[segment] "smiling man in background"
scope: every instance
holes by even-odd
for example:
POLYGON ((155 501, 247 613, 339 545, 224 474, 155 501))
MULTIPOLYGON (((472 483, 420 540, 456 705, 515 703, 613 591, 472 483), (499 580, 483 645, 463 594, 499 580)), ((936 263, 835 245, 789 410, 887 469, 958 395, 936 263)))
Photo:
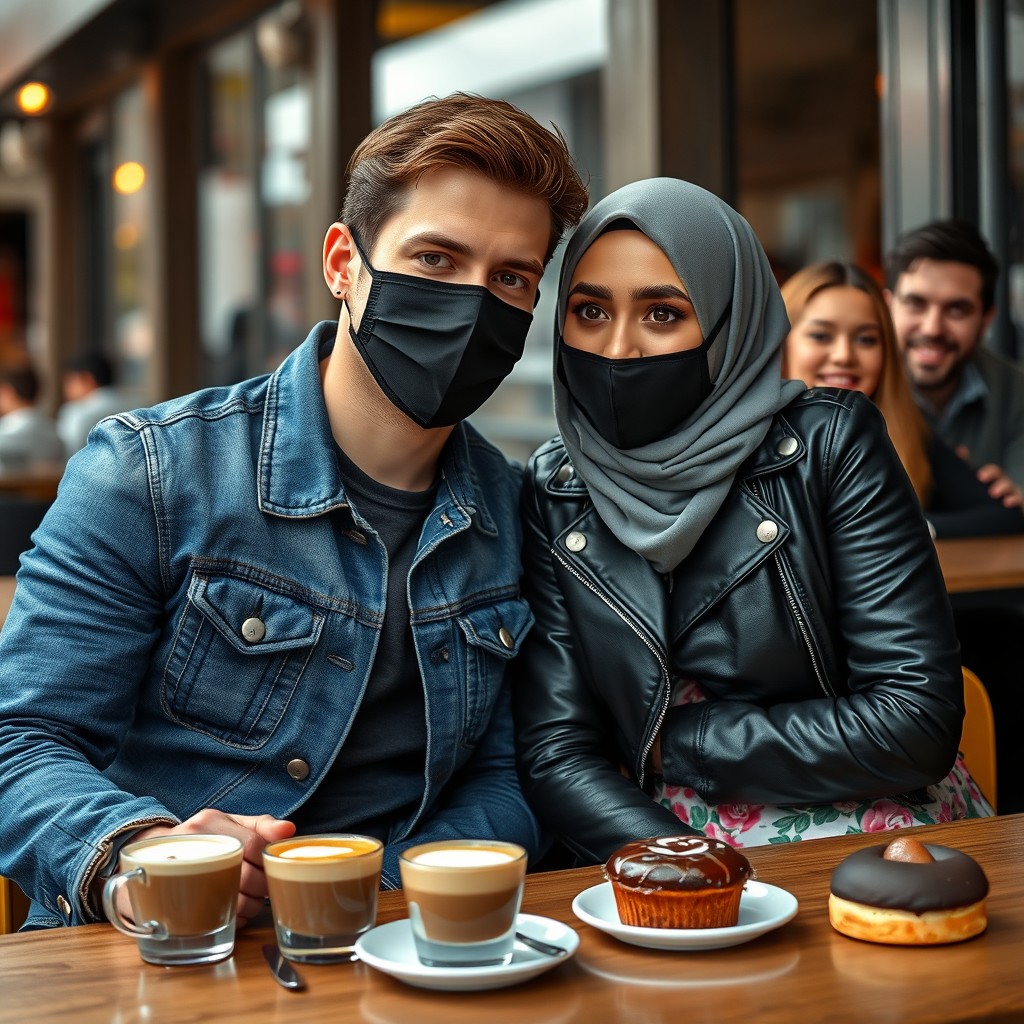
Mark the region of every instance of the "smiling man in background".
POLYGON ((981 343, 994 315, 995 287, 999 272, 997 260, 975 227, 961 220, 945 220, 927 224, 900 237, 886 261, 890 309, 909 378, 919 404, 937 435, 976 467, 979 479, 988 484, 990 493, 1010 505, 1020 505, 1024 476, 1024 370, 981 343))

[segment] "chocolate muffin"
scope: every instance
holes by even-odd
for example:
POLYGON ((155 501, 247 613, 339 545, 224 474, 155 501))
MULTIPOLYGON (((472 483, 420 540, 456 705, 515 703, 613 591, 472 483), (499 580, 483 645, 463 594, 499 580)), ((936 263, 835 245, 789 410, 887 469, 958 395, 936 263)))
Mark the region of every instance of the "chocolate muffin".
POLYGON ((742 854, 724 842, 700 836, 687 835, 647 839, 629 843, 614 853, 605 864, 605 872, 612 886, 621 922, 631 926, 672 929, 701 929, 735 926, 738 920, 740 898, 745 881, 753 874, 750 864, 742 854))

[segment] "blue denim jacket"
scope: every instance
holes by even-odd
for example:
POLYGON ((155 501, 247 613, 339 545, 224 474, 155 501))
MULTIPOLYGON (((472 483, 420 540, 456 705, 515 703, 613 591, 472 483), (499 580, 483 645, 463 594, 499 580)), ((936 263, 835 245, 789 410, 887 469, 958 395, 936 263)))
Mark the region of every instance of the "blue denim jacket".
MULTIPOLYGON (((275 373, 227 388, 212 389, 101 422, 68 467, 56 501, 23 558, 14 602, 0 638, 0 872, 16 880, 35 902, 29 925, 51 926, 95 920, 87 889, 128 833, 150 823, 183 820, 203 807, 288 818, 324 777, 343 743, 367 684, 384 613, 386 552, 371 527, 346 504, 321 387, 318 360, 332 346, 337 325, 324 321, 275 373), (342 550, 326 511, 351 516, 350 543, 342 550), (266 627, 262 639, 248 640, 241 626, 254 617, 266 627), (309 765, 308 777, 293 779, 286 767, 297 760, 309 765)), ((451 836, 501 837, 538 850, 539 834, 516 779, 506 666, 534 620, 519 590, 518 475, 494 447, 463 423, 447 444, 435 505, 425 521, 408 583, 412 630, 426 693, 427 745, 422 801, 408 819, 394 822, 386 851, 383 885, 398 886, 397 855, 405 845, 451 836)))

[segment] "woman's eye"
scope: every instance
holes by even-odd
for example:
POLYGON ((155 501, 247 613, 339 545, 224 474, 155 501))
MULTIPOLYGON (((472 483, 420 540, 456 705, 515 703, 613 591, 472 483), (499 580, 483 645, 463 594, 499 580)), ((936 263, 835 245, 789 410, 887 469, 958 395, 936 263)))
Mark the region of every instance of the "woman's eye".
POLYGON ((879 339, 878 335, 867 334, 858 336, 857 340, 858 344, 864 347, 873 347, 879 344, 879 339))
POLYGON ((646 314, 645 319, 660 324, 669 324, 685 319, 685 314, 681 311, 668 306, 655 306, 646 314))
POLYGON ((584 302, 579 304, 573 309, 573 313, 580 319, 586 321, 597 321, 605 318, 604 310, 599 306, 593 303, 584 302))
POLYGON ((807 337, 816 342, 823 345, 831 343, 831 335, 820 331, 812 331, 807 333, 807 337))

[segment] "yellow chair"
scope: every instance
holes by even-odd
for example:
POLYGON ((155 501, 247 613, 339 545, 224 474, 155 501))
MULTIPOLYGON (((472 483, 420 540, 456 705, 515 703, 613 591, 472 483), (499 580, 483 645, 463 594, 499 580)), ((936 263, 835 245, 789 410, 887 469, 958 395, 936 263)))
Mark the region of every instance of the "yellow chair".
POLYGON ((24 921, 28 910, 29 902, 20 889, 7 878, 0 876, 0 935, 16 931, 24 921))
POLYGON ((996 748, 993 711, 987 691, 979 679, 970 669, 963 667, 965 714, 960 749, 972 777, 993 808, 996 809, 997 789, 996 748))

